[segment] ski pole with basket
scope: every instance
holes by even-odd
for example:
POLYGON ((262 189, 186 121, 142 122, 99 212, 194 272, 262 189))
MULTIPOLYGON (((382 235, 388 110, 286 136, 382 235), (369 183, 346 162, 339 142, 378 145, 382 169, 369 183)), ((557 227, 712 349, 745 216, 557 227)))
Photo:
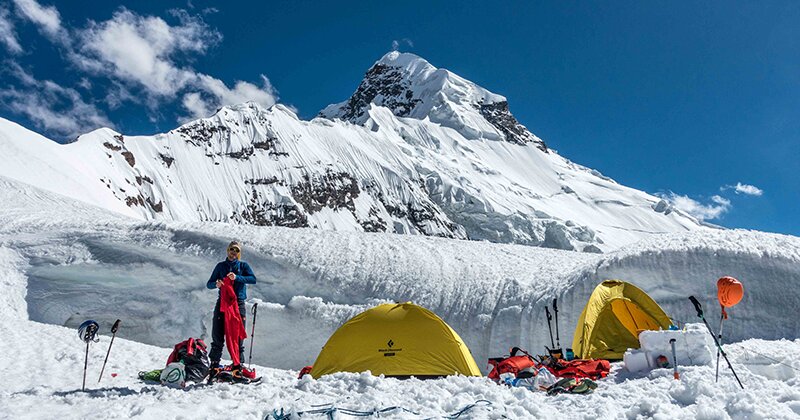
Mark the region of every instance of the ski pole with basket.
POLYGON ((109 357, 111 348, 113 344, 115 337, 117 331, 121 322, 118 318, 111 328, 112 336, 102 368, 99 376, 98 383, 101 381, 104 371, 107 362, 109 357))
POLYGON ((717 338, 704 316, 704 313, 700 303, 694 296, 690 296, 689 299, 694 306, 697 312, 698 317, 702 319, 713 339, 716 345, 718 351, 726 361, 729 368, 733 374, 741 388, 744 389, 744 387, 739 379, 728 358, 726 354, 722 348, 717 338))

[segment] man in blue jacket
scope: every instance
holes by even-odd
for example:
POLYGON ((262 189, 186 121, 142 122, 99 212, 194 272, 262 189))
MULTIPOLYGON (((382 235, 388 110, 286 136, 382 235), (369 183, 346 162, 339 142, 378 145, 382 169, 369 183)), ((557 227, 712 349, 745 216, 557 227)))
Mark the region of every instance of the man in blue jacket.
MULTIPOLYGON (((219 289, 223 283, 222 278, 227 277, 234 281, 233 287, 236 294, 242 322, 246 325, 245 321, 246 311, 245 307, 246 291, 246 284, 256 284, 256 278, 248 263, 240 260, 241 254, 241 245, 236 241, 232 241, 228 246, 226 260, 218 263, 214 269, 207 283, 207 289, 219 289)), ((220 300, 218 296, 214 312, 212 327, 212 342, 210 354, 211 368, 218 370, 224 344, 225 325, 224 317, 220 310, 220 300)), ((244 360, 244 353, 243 339, 239 343, 240 362, 244 360)))

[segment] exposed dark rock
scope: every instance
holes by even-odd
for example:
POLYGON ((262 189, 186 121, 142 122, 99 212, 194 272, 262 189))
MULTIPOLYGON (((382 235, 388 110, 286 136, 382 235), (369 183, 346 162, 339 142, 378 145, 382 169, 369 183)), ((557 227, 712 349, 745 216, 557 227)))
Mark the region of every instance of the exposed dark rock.
POLYGON ((517 144, 523 145, 532 142, 542 151, 547 152, 547 147, 543 141, 538 139, 511 114, 509 110, 507 101, 485 104, 481 104, 477 107, 485 119, 501 132, 505 135, 507 141, 517 144))
POLYGON ((276 138, 269 137, 261 141, 257 142, 253 142, 252 144, 254 148, 262 150, 269 150, 274 148, 276 143, 276 138))
POLYGON ((147 182, 151 184, 153 184, 153 180, 147 176, 136 176, 135 178, 137 183, 141 186, 143 182, 147 182))
POLYGON ((167 168, 170 168, 175 159, 173 157, 163 154, 159 154, 159 156, 162 160, 164 164, 165 164, 167 168))
POLYGON ((280 185, 283 185, 283 182, 279 181, 276 177, 271 177, 269 178, 247 179, 243 182, 248 185, 269 185, 277 183, 280 185))
POLYGON ((130 166, 134 168, 135 163, 135 159, 133 154, 129 151, 125 151, 120 153, 122 154, 122 155, 130 166))
POLYGON ((251 224, 261 226, 277 226, 297 228, 300 227, 308 227, 308 221, 306 216, 301 209, 292 203, 288 203, 274 204, 263 199, 255 188, 252 191, 251 199, 245 211, 240 215, 234 215, 234 218, 241 217, 242 220, 251 224))
POLYGON ((402 207, 395 206, 384 202, 384 206, 389 214, 397 218, 409 220, 416 229, 423 234, 451 238, 459 237, 454 233, 459 229, 459 225, 452 223, 444 222, 438 217, 439 213, 435 207, 427 203, 407 203, 402 207), (446 232, 442 232, 434 233, 426 226, 428 221, 432 221, 437 225, 441 225, 446 228, 446 232))
POLYGON ((115 145, 109 142, 105 142, 104 141, 103 146, 114 151, 118 151, 122 150, 122 147, 120 146, 115 145))
POLYGON ((126 203, 129 207, 138 206, 145 206, 145 199, 140 195, 136 196, 130 196, 126 197, 126 203))
POLYGON ((225 134, 229 135, 229 128, 221 125, 217 126, 206 120, 198 120, 193 123, 185 125, 175 130, 181 134, 192 144, 197 145, 204 143, 210 143, 211 139, 217 134, 221 135, 225 134))
POLYGON ((255 153, 254 148, 255 147, 246 147, 248 148, 243 148, 242 150, 235 152, 231 152, 226 155, 228 156, 237 159, 247 159, 255 153))
POLYGON ((362 82, 354 93, 342 108, 341 118, 354 122, 364 114, 376 97, 380 95, 382 99, 381 105, 389 108, 396 116, 407 116, 421 100, 413 98, 413 93, 410 89, 410 82, 405 78, 405 74, 402 68, 389 66, 382 64, 377 64, 368 70, 362 82))
POLYGON ((386 222, 381 218, 375 208, 371 208, 369 212, 370 217, 368 220, 359 222, 365 232, 386 232, 387 228, 386 222))
POLYGON ((124 143, 124 136, 121 134, 116 134, 118 135, 114 135, 114 138, 119 141, 123 143, 124 143))
POLYGON ((147 203, 154 211, 159 213, 163 211, 163 202, 160 201, 156 203, 155 204, 149 196, 146 200, 147 203))
POLYGON ((342 208, 346 208, 355 213, 355 207, 353 201, 359 195, 360 191, 357 181, 350 175, 344 172, 328 172, 321 176, 315 176, 311 178, 306 174, 304 177, 304 181, 292 186, 292 195, 295 200, 302 205, 306 212, 310 214, 317 212, 326 207, 336 210, 342 208))

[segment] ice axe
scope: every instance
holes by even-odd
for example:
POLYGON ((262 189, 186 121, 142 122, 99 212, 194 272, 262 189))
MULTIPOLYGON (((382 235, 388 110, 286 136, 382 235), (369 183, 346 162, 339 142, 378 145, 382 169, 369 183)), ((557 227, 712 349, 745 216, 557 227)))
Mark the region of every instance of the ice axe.
POLYGON ((704 317, 704 313, 701 306, 699 302, 694 296, 690 296, 689 299, 694 306, 697 312, 698 317, 702 319, 712 337, 713 338, 719 352, 725 360, 729 368, 733 374, 741 388, 744 389, 744 388, 736 373, 731 364, 726 354, 722 348, 716 336, 708 323, 704 317))
POLYGON ((106 364, 109 357, 110 351, 114 341, 115 335, 118 329, 121 322, 122 321, 118 318, 111 328, 112 336, 103 365, 100 374, 98 381, 99 384, 101 381, 106 364))

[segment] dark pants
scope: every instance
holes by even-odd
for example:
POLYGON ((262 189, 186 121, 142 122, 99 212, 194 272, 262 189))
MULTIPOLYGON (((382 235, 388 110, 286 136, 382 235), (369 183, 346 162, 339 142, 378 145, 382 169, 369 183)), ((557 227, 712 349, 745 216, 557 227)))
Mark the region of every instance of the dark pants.
MULTIPOLYGON (((211 350, 209 355, 213 368, 213 363, 217 363, 220 361, 225 341, 224 342, 225 328, 224 316, 220 311, 220 300, 218 299, 215 306, 212 327, 212 341, 211 350)), ((246 313, 245 302, 241 299, 237 300, 242 321, 246 329, 246 321, 245 317, 246 313)), ((241 364, 245 363, 245 354, 243 340, 239 340, 239 354, 241 364)))

